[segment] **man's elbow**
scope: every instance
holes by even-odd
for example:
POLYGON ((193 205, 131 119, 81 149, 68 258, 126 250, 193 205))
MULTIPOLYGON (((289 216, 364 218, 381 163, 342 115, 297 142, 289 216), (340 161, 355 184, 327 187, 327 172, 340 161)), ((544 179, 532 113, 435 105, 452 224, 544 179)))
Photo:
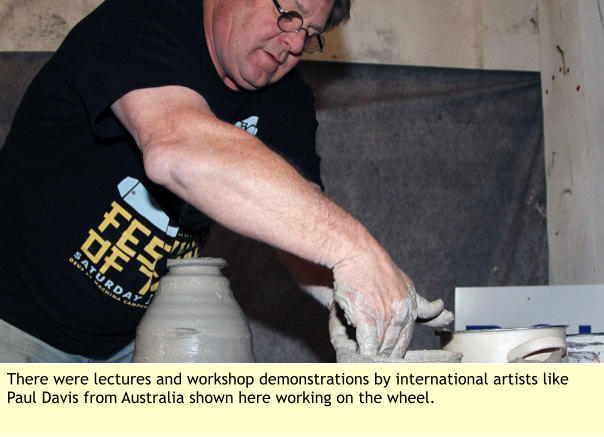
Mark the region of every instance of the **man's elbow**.
POLYGON ((198 149, 201 145, 194 136, 190 123, 194 125, 199 120, 193 119, 187 114, 182 114, 178 118, 162 124, 160 128, 146 136, 146 139, 139 144, 142 154, 144 169, 147 176, 154 183, 173 189, 177 185, 183 185, 186 173, 198 154, 198 149), (191 147, 195 143, 198 147, 191 147))
POLYGON ((158 185, 167 186, 173 182, 173 159, 170 152, 171 146, 159 143, 148 143, 143 147, 142 156, 145 173, 150 180, 158 185))

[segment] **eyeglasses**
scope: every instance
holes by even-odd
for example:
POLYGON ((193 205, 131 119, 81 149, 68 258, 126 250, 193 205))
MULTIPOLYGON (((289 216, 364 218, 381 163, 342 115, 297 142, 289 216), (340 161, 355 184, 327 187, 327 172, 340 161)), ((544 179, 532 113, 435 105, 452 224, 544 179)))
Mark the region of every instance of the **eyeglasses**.
POLYGON ((283 9, 276 0, 273 0, 274 5, 278 10, 280 14, 277 20, 277 24, 280 30, 289 33, 297 33, 301 31, 306 31, 306 36, 304 44, 303 51, 310 54, 322 52, 325 45, 325 41, 324 36, 319 33, 309 34, 308 29, 303 28, 303 16, 298 12, 283 9))

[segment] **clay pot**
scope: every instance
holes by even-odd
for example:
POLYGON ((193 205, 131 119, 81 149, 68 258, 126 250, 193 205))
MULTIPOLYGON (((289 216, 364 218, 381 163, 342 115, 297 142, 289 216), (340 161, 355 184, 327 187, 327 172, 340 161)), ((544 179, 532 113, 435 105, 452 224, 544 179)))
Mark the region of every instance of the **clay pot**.
POLYGON ((249 328, 246 319, 234 298, 227 279, 220 274, 220 269, 226 266, 226 261, 216 258, 193 258, 178 260, 168 260, 169 273, 160 280, 159 289, 152 303, 140 323, 137 329, 133 362, 254 362, 249 328))

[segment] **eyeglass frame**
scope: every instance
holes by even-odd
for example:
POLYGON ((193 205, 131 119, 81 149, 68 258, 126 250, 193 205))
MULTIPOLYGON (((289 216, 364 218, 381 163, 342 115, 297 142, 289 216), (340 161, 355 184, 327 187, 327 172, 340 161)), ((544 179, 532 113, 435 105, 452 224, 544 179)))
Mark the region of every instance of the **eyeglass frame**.
POLYGON ((322 53, 325 46, 325 40, 324 36, 320 33, 310 34, 308 29, 303 28, 304 20, 302 15, 298 11, 292 10, 287 10, 281 7, 277 0, 272 0, 275 7, 276 7, 280 14, 277 19, 277 25, 280 30, 287 33, 298 33, 303 30, 306 32, 306 36, 304 46, 301 53, 303 52, 311 54, 322 53), (279 25, 279 20, 286 15, 293 15, 299 17, 301 24, 299 28, 294 30, 289 31, 282 29, 279 25), (315 51, 310 52, 305 50, 306 43, 311 37, 316 37, 318 43, 319 49, 315 51))

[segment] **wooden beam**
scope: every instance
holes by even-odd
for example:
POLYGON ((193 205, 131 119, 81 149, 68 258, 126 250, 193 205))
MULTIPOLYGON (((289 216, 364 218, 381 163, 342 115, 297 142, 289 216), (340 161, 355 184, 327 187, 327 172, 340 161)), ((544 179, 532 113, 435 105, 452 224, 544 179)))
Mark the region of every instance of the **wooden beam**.
POLYGON ((539 15, 541 67, 543 95, 547 187, 548 238, 550 249, 550 284, 577 284, 604 283, 604 84, 602 73, 604 69, 604 21, 602 13, 602 0, 539 0, 539 15))

